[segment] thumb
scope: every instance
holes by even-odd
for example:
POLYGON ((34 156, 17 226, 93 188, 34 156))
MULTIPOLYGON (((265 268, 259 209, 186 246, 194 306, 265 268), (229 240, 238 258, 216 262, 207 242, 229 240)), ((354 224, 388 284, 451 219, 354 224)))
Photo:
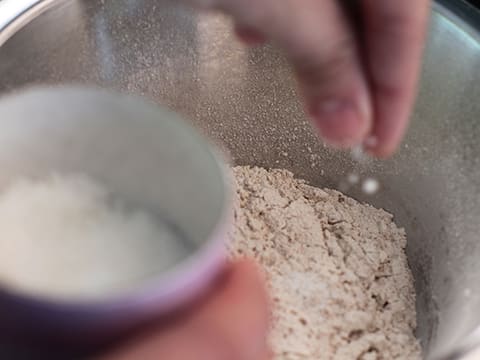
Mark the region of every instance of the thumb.
POLYGON ((267 297, 262 279, 255 266, 248 262, 240 262, 232 265, 226 278, 212 299, 205 304, 192 316, 171 328, 163 328, 155 329, 134 340, 122 348, 109 355, 106 359, 144 359, 195 360, 265 360, 269 359, 266 341, 266 334, 268 330, 268 318, 267 297))

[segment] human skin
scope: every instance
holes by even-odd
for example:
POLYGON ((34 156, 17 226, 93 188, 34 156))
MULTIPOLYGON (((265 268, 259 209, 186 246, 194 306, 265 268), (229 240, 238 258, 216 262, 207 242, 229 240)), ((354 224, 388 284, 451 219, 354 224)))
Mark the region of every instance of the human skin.
MULTIPOLYGON (((361 144, 374 156, 387 157, 394 153, 404 136, 415 99, 425 35, 429 14, 429 0, 345 0, 341 2, 333 0, 183 0, 201 8, 222 11, 233 18, 237 35, 250 45, 271 41, 284 50, 296 73, 307 111, 325 141, 334 146, 345 148, 361 144), (355 26, 345 11, 346 3, 355 5, 355 26)), ((212 293, 211 298, 194 312, 168 328, 161 326, 146 331, 106 356, 107 359, 233 360, 267 360, 270 356, 265 340, 268 327, 268 304, 262 280, 252 264, 241 262, 233 265, 225 279, 212 293)))
POLYGON ((326 142, 338 147, 348 147, 363 144, 370 153, 379 157, 389 157, 396 150, 404 135, 415 99, 424 41, 429 15, 429 0, 251 0, 183 0, 201 7, 220 10, 232 16, 237 34, 248 43, 272 41, 282 48, 292 64, 298 79, 307 111, 326 142), (346 8, 355 10, 347 15, 346 8), (357 25, 352 25, 352 17, 357 25))
POLYGON ((263 277, 254 264, 248 261, 240 261, 230 265, 225 274, 207 299, 199 303, 193 313, 181 316, 171 325, 166 326, 161 323, 138 333, 128 341, 101 357, 104 360, 128 360, 132 359, 153 360, 161 359, 176 360, 266 360, 270 359, 270 353, 266 343, 266 339, 269 323, 268 298, 265 289, 263 277))

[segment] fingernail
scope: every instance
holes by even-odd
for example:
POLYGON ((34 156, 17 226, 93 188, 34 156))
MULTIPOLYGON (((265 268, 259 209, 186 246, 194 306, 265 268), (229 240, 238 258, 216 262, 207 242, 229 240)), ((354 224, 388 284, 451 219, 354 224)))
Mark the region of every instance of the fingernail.
POLYGON ((317 103, 314 107, 312 113, 315 123, 318 127, 322 136, 326 141, 332 145, 340 147, 347 147, 357 145, 363 137, 363 131, 362 118, 354 105, 349 101, 333 98, 328 98, 317 103))

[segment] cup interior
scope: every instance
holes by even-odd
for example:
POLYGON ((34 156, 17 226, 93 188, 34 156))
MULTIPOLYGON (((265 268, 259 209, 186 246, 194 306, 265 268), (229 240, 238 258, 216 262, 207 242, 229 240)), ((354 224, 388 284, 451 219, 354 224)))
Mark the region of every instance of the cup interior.
MULTIPOLYGON (((212 238, 216 228, 222 220, 227 196, 226 184, 222 166, 217 156, 206 141, 174 113, 146 102, 138 98, 93 89, 69 87, 33 88, 23 93, 7 96, 0 101, 0 113, 2 124, 0 135, 0 161, 2 168, 0 175, 0 191, 18 178, 42 179, 55 174, 85 175, 97 181, 129 207, 146 211, 168 226, 186 251, 178 264, 200 251, 212 238)), ((157 277, 166 270, 159 261, 152 274, 152 264, 145 264, 145 274, 137 280, 144 281, 157 277)))

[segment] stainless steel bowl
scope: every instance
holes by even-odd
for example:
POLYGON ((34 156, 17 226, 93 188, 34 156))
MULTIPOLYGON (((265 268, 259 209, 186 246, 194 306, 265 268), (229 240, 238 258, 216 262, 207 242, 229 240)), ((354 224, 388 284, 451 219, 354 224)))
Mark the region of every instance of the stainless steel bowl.
POLYGON ((90 83, 146 96, 183 114, 215 141, 228 150, 236 163, 286 168, 317 185, 335 187, 352 171, 379 179, 383 191, 369 198, 356 189, 349 190, 351 195, 387 209, 395 214, 397 222, 406 228, 409 240, 408 256, 416 281, 418 318, 418 335, 426 357, 437 359, 459 359, 480 344, 480 123, 476 120, 480 111, 480 54, 479 15, 461 1, 435 3, 425 61, 421 91, 410 132, 400 152, 391 160, 384 162, 372 160, 358 164, 347 154, 329 150, 319 142, 303 113, 288 65, 278 50, 269 46, 248 50, 233 38, 228 19, 218 15, 199 14, 172 1, 152 0, 21 0, 3 0, 0 5, 0 92, 4 94, 35 83, 90 83))

